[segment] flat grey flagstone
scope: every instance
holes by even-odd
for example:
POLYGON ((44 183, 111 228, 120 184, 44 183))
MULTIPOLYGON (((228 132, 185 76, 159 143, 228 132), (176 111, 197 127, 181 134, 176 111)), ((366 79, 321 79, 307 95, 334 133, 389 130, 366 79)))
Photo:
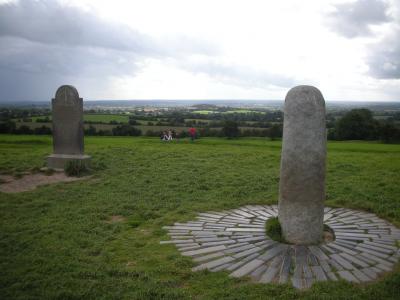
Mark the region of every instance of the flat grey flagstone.
POLYGON ((360 267, 367 267, 370 265, 357 258, 357 256, 354 256, 347 253, 341 253, 338 255, 340 255, 347 260, 354 264, 359 266, 360 267))
POLYGON ((362 248, 365 248, 370 249, 377 252, 380 252, 388 254, 392 254, 394 251, 395 250, 380 247, 374 246, 376 245, 366 244, 365 241, 362 245, 362 248))
POLYGON ((383 253, 378 251, 370 250, 372 249, 365 248, 360 245, 356 247, 355 248, 355 249, 361 251, 363 253, 369 253, 377 257, 385 259, 389 257, 390 256, 386 253, 383 253))
POLYGON ((245 264, 249 261, 259 256, 259 254, 258 253, 254 253, 250 255, 237 261, 237 262, 226 268, 228 269, 226 270, 233 271, 237 269, 245 264))
MULTIPOLYGON (((356 242, 351 241, 347 240, 336 239, 335 242, 338 246, 339 245, 346 247, 350 249, 352 249, 359 244, 356 242)), ((364 242, 365 244, 365 241, 364 242)))
POLYGON ((225 255, 225 253, 223 252, 216 252, 214 253, 198 257, 194 257, 193 260, 197 262, 201 262, 213 259, 214 258, 220 257, 225 255))
POLYGON ((375 256, 369 253, 363 252, 361 252, 359 257, 360 259, 364 257, 369 260, 372 261, 376 262, 374 263, 387 264, 388 266, 392 266, 394 264, 389 261, 383 259, 375 256))
POLYGON ((278 244, 277 245, 267 250, 266 253, 261 256, 260 259, 267 261, 271 259, 277 255, 278 255, 287 249, 288 245, 278 244))
POLYGON ((309 250, 320 260, 325 260, 329 259, 327 255, 317 246, 308 246, 309 250))
POLYGON ((197 244, 189 246, 187 246, 186 244, 181 246, 177 245, 177 246, 180 251, 186 251, 198 249, 201 247, 197 244))
POLYGON ((257 259, 255 259, 251 261, 243 265, 243 266, 236 270, 232 273, 231 274, 232 277, 240 277, 244 276, 248 274, 258 267, 262 265, 264 262, 264 261, 257 259))
POLYGON ((220 258, 209 262, 205 263, 193 268, 192 270, 195 271, 197 271, 205 269, 209 269, 226 263, 230 262, 234 260, 234 258, 225 256, 225 257, 220 258))
POLYGON ((182 255, 191 257, 196 264, 192 271, 208 269, 213 272, 224 270, 230 272, 232 277, 239 277, 249 275, 255 281, 264 282, 291 283, 294 287, 303 289, 309 287, 316 281, 334 281, 340 278, 352 282, 369 282, 377 279, 379 275, 392 270, 400 258, 400 230, 388 222, 379 218, 373 214, 342 208, 333 208, 325 207, 324 223, 329 225, 335 234, 335 240, 318 245, 302 246, 284 244, 272 240, 265 234, 265 224, 268 219, 277 216, 278 209, 276 205, 247 205, 241 208, 219 212, 208 212, 200 213, 194 221, 184 222, 177 222, 170 226, 164 226, 170 239, 159 243, 175 245, 182 255))
POLYGON ((329 280, 336 281, 338 280, 336 276, 333 272, 327 272, 327 278, 328 276, 329 280))
POLYGON ((340 277, 347 281, 351 282, 355 282, 359 283, 359 280, 350 272, 346 270, 342 270, 344 271, 339 271, 337 272, 340 277))
POLYGON ((263 264, 250 273, 250 276, 255 279, 258 280, 261 276, 266 270, 268 267, 268 265, 264 264, 263 264))
POLYGON ((365 274, 361 271, 357 269, 353 269, 355 270, 352 270, 353 276, 354 274, 356 278, 362 282, 367 282, 371 280, 371 278, 370 278, 365 274))
POLYGON ((233 255, 236 258, 241 258, 249 255, 260 251, 262 249, 258 247, 253 247, 253 248, 237 253, 233 255))
POLYGON ((335 248, 335 249, 341 251, 339 252, 343 252, 353 255, 357 255, 357 252, 349 249, 348 247, 344 247, 339 245, 334 242, 330 243, 328 243, 330 244, 326 246, 328 247, 335 248))
POLYGON ((197 255, 202 254, 213 252, 215 252, 226 249, 227 248, 223 245, 218 245, 220 246, 209 247, 191 251, 183 252, 182 255, 187 256, 193 256, 197 255))
POLYGON ((305 288, 303 287, 305 286, 302 278, 294 277, 292 277, 292 285, 296 288, 301 289, 305 288))
POLYGON ((322 268, 323 267, 317 266, 312 266, 311 268, 312 270, 315 275, 316 280, 319 281, 326 281, 327 279, 327 278, 322 268))
POLYGON ((391 267, 385 264, 379 263, 381 264, 377 264, 376 267, 384 271, 391 271, 392 269, 391 267))
POLYGON ((286 253, 283 258, 283 260, 280 272, 279 283, 285 283, 287 282, 290 275, 291 259, 291 255, 287 253, 286 253))
POLYGON ((231 240, 225 240, 223 241, 218 241, 210 242, 206 242, 202 243, 202 246, 209 246, 224 245, 237 243, 235 241, 231 240))
POLYGON ((319 266, 319 262, 317 258, 314 254, 310 253, 308 253, 308 264, 311 266, 319 266))
POLYGON ((259 281, 261 283, 268 283, 272 281, 278 273, 279 272, 279 268, 271 266, 266 270, 266 271, 261 277, 259 281))
POLYGON ((224 252, 228 254, 238 253, 249 249, 253 249, 255 246, 251 244, 246 244, 248 245, 244 245, 236 248, 230 248, 225 250, 224 252))
POLYGON ((377 274, 372 268, 364 268, 360 270, 370 278, 373 280, 377 278, 378 275, 377 274))
POLYGON ((232 262, 228 262, 230 263, 223 264, 216 267, 211 268, 210 271, 215 272, 224 270, 228 267, 234 263, 232 262))

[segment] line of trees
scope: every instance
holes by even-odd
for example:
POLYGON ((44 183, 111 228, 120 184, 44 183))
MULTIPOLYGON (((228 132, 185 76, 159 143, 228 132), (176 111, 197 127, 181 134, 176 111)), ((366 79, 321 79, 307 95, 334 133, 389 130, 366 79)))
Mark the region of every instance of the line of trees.
POLYGON ((396 126, 395 120, 383 121, 379 121, 373 118, 372 112, 367 109, 353 109, 347 113, 335 123, 332 127, 328 129, 328 139, 335 140, 380 140, 387 143, 400 142, 400 128, 396 126))

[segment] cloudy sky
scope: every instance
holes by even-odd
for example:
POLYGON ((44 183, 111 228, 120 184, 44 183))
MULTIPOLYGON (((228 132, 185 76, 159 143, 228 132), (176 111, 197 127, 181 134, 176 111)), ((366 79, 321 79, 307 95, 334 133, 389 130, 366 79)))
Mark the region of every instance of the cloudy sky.
POLYGON ((326 100, 400 101, 400 0, 283 0, 277 1, 237 0, 129 0, 0 0, 0 101, 49 100, 61 84, 75 85, 84 99, 283 99, 289 88, 301 84, 316 85, 322 92, 326 100))

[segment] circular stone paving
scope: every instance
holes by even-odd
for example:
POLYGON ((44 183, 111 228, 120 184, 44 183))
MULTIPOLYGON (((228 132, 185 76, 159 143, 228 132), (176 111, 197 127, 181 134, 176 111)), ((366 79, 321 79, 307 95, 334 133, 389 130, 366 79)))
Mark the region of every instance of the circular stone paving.
POLYGON ((172 226, 163 226, 171 237, 171 241, 161 241, 160 244, 175 244, 183 256, 191 256, 198 265, 191 270, 229 271, 232 277, 250 276, 255 282, 266 283, 272 282, 279 283, 291 282, 295 288, 308 288, 316 281, 336 280, 340 278, 353 282, 367 282, 376 279, 380 273, 391 271, 400 256, 400 251, 398 245, 400 238, 400 230, 388 222, 379 218, 374 214, 342 208, 325 208, 324 223, 333 229, 336 239, 331 242, 319 245, 311 246, 288 245, 271 240, 265 233, 265 223, 269 218, 277 216, 277 206, 248 205, 240 208, 221 212, 198 213, 197 220, 184 223, 176 223, 172 226))

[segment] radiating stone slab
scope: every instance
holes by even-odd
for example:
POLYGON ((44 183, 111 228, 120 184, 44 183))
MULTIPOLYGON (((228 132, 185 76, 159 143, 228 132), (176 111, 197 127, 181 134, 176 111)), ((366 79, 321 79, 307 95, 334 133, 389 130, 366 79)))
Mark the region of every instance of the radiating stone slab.
POLYGON ((400 250, 395 241, 400 239, 400 232, 395 227, 371 214, 367 214, 347 209, 325 209, 331 216, 328 220, 337 235, 335 241, 320 245, 286 245, 271 240, 264 232, 265 221, 276 214, 276 208, 269 206, 247 206, 233 212, 229 211, 219 212, 206 212, 216 218, 201 216, 208 220, 184 222, 164 227, 171 238, 171 241, 162 241, 161 244, 173 244, 177 246, 178 250, 188 256, 192 256, 194 261, 199 264, 194 270, 208 269, 212 272, 224 270, 231 272, 236 276, 243 274, 250 275, 254 281, 283 283, 290 282, 297 288, 309 288, 315 281, 336 280, 340 278, 355 282, 367 282, 377 279, 380 274, 391 271, 400 258, 400 250), (239 231, 226 231, 227 228, 240 228, 239 231), (256 266, 256 261, 262 261, 261 265, 256 266), (229 222, 224 221, 227 216, 229 222), (221 221, 228 224, 219 224, 221 221), (246 214, 251 217, 246 218, 246 214))
POLYGON ((229 248, 225 250, 225 253, 229 254, 238 253, 246 250, 255 248, 255 246, 251 244, 247 244, 242 246, 234 248, 229 248))
POLYGON ((228 263, 235 260, 234 259, 234 258, 227 256, 221 258, 205 263, 200 265, 196 267, 192 268, 192 271, 197 271, 206 269, 210 269, 214 267, 228 263))
POLYGON ((371 280, 372 279, 365 275, 362 271, 361 271, 357 269, 353 269, 355 270, 352 270, 352 274, 355 275, 355 276, 358 280, 362 282, 366 282, 371 280))
POLYGON ((193 260, 197 262, 202 262, 210 260, 214 258, 220 257, 225 255, 225 253, 223 252, 216 252, 214 253, 198 257, 194 257, 193 260))
POLYGON ((235 263, 228 267, 227 270, 232 271, 233 271, 239 268, 245 264, 249 261, 250 261, 255 258, 259 256, 259 254, 258 253, 254 253, 246 257, 240 259, 235 263))
POLYGON ((329 259, 327 255, 317 246, 310 246, 308 247, 311 252, 320 260, 325 260, 329 259))
POLYGON ((261 255, 260 258, 261 259, 265 261, 267 261, 280 254, 287 249, 288 246, 287 245, 279 244, 267 250, 265 254, 261 255))
POLYGON ((271 266, 269 267, 268 267, 266 271, 261 277, 259 281, 261 283, 268 283, 272 281, 278 273, 280 268, 271 266))
POLYGON ((344 268, 348 270, 353 270, 355 267, 349 262, 345 259, 339 255, 335 254, 334 254, 330 256, 333 259, 338 263, 344 268))
POLYGON ((317 266, 312 266, 311 268, 312 270, 315 275, 316 280, 319 281, 326 281, 327 279, 327 278, 322 268, 323 267, 317 266))
POLYGON ((264 261, 257 259, 255 259, 247 263, 241 267, 230 274, 230 276, 235 277, 240 277, 244 276, 248 274, 264 263, 264 261))
POLYGON ((220 251, 225 249, 227 248, 223 245, 221 245, 217 246, 204 248, 202 248, 198 250, 189 251, 185 252, 182 252, 182 255, 187 256, 193 256, 208 253, 220 251))
POLYGON ((344 270, 343 271, 339 271, 337 272, 340 277, 347 281, 359 283, 359 281, 351 272, 344 270))
POLYGON ((258 247, 253 247, 253 248, 237 253, 233 255, 236 258, 241 258, 249 255, 260 251, 262 249, 258 247))
POLYGON ((351 255, 347 253, 340 253, 341 256, 352 263, 360 267, 367 267, 370 265, 363 261, 359 259, 358 259, 356 255, 351 255))

